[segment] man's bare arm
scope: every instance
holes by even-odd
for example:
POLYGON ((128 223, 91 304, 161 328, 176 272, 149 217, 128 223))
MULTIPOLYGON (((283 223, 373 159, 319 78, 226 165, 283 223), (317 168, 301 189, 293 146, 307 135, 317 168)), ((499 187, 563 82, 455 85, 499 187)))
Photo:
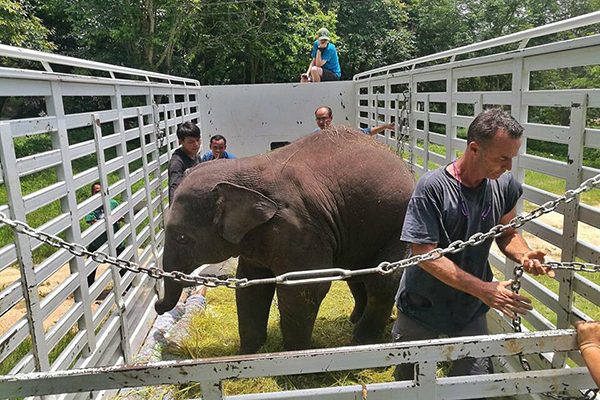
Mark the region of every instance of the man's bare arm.
MULTIPOLYGON (((523 237, 515 228, 507 231, 501 236, 496 239, 499 248, 507 257, 523 266, 525 271, 534 275, 542 275, 546 274, 551 277, 555 276, 554 272, 549 268, 541 266, 544 262, 545 252, 538 250, 532 250, 523 237)), ((513 208, 510 212, 506 214, 501 218, 500 223, 504 225, 508 224, 516 215, 516 209, 513 208)))
MULTIPOLYGON (((478 298, 487 305, 502 312, 507 316, 512 317, 514 313, 523 314, 532 309, 531 300, 523 296, 513 293, 509 288, 512 281, 494 282, 486 282, 465 271, 448 258, 444 256, 436 260, 420 262, 418 266, 444 283, 456 289, 464 292, 478 298)), ((412 251, 414 255, 426 253, 436 248, 437 244, 412 244, 412 251)))

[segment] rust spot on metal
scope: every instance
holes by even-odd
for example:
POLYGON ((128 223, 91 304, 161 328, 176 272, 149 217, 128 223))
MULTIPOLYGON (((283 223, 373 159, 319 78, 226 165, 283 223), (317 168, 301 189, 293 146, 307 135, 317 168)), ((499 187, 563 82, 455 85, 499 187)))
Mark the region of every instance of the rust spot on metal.
POLYGON ((512 339, 513 340, 508 340, 505 344, 506 349, 513 353, 520 353, 522 350, 521 346, 519 344, 516 340, 512 339))
POLYGON ((442 357, 449 361, 452 359, 450 358, 454 350, 454 346, 451 345, 444 348, 443 349, 442 353, 442 357))

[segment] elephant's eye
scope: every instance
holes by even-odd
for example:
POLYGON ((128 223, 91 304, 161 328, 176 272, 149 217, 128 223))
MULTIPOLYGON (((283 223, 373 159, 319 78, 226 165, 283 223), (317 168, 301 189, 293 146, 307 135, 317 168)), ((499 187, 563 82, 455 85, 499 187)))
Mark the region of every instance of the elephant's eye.
POLYGON ((186 243, 188 239, 187 238, 184 234, 180 233, 177 233, 175 237, 175 241, 180 244, 184 244, 186 243))

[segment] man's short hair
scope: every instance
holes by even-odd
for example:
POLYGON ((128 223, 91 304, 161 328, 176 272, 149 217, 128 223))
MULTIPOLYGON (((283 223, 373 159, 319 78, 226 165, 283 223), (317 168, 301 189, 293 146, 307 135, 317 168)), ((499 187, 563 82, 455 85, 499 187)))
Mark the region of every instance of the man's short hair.
POLYGON ((328 113, 328 115, 331 119, 333 116, 333 115, 331 107, 327 106, 319 106, 315 111, 315 117, 317 112, 317 111, 323 108, 327 109, 328 113))
POLYGON ((215 141, 223 140, 225 146, 227 143, 227 141, 225 137, 219 134, 215 135, 210 138, 210 144, 212 144, 214 140, 215 141))
POLYGON ((181 124, 177 129, 177 136, 179 140, 183 140, 187 137, 200 138, 200 131, 199 127, 195 124, 189 121, 188 121, 181 124))
POLYGON ((517 120, 508 113, 501 109, 497 108, 493 108, 480 113, 469 126, 467 136, 467 143, 474 141, 484 144, 489 142, 499 130, 506 131, 512 138, 517 139, 522 136, 524 129, 517 120))

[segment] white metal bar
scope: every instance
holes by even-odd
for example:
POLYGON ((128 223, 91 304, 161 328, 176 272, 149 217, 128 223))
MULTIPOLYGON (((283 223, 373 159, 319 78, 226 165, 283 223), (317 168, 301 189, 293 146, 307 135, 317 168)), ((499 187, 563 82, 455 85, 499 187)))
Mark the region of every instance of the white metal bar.
MULTIPOLYGON (((63 181, 66 187, 66 196, 60 198, 61 208, 62 211, 68 213, 67 220, 70 226, 65 232, 66 241, 79 243, 82 238, 79 222, 70 210, 77 210, 76 189, 74 183, 72 167, 69 157, 69 144, 65 118, 62 89, 61 85, 57 82, 51 82, 51 89, 52 94, 46 98, 48 113, 56 118, 57 122, 57 130, 51 133, 53 148, 59 149, 64 162, 56 169, 59 181, 63 181)), ((78 274, 78 280, 79 290, 75 291, 74 295, 75 301, 80 301, 86 304, 90 304, 89 294, 83 259, 79 257, 71 257, 69 261, 70 269, 78 274)), ((95 347, 95 338, 91 329, 92 323, 91 309, 84 310, 83 317, 78 323, 79 329, 88 331, 87 339, 91 349, 95 347)))
MULTIPOLYGON (((109 251, 111 255, 116 256, 116 246, 115 235, 113 227, 114 223, 119 220, 119 216, 114 215, 113 211, 110 206, 111 197, 117 193, 109 194, 109 188, 108 175, 105 167, 106 163, 104 155, 104 149, 102 146, 102 122, 97 114, 92 114, 92 121, 97 152, 100 183, 102 188, 101 193, 104 211, 104 219, 103 223, 106 231, 109 251)), ((126 321, 124 315, 124 303, 122 297, 121 277, 116 266, 110 266, 113 284, 113 292, 117 307, 117 312, 120 322, 122 351, 124 352, 127 361, 131 355, 128 347, 127 332, 125 332, 126 321)), ((116 158, 122 160, 123 156, 116 158)))
MULTIPOLYGON (((0 395, 12 394, 20 396, 64 393, 65 389, 72 392, 162 384, 178 384, 190 382, 211 382, 235 378, 250 378, 259 376, 296 374, 300 370, 306 373, 386 366, 407 363, 434 361, 444 355, 448 361, 465 357, 505 356, 553 351, 568 351, 576 348, 575 333, 572 329, 557 331, 494 335, 441 339, 433 341, 421 341, 293 352, 231 357, 205 360, 168 361, 139 366, 126 366, 76 370, 0 377, 0 395)), ((516 375, 505 374, 439 379, 448 383, 461 379, 466 382, 495 381, 498 385, 493 389, 486 385, 486 395, 499 395, 507 389, 507 383, 515 390, 523 389, 519 382, 532 382, 534 377, 555 377, 575 373, 578 378, 569 381, 573 389, 592 387, 592 380, 584 369, 557 370, 524 372, 516 375)), ((531 392, 551 391, 547 381, 540 379, 543 383, 531 392)), ((435 380, 435 368, 426 370, 430 379, 435 380)), ((437 390, 446 398, 448 392, 445 387, 437 390)), ((465 395, 464 385, 460 394, 465 395)))
POLYGON ((199 86, 199 82, 195 80, 177 77, 169 75, 140 70, 103 63, 84 60, 72 57, 70 57, 10 46, 0 44, 0 56, 12 58, 23 59, 45 63, 66 65, 90 69, 143 77, 148 77, 167 80, 172 79, 190 84, 193 86, 199 86))
POLYGON ((445 51, 411 60, 398 63, 357 74, 352 79, 355 80, 366 78, 378 73, 388 72, 390 70, 413 66, 462 54, 470 53, 485 49, 512 43, 519 42, 525 39, 529 39, 583 26, 600 22, 600 11, 599 11, 538 27, 473 44, 445 51))
MULTIPOLYGON (((43 319, 41 315, 40 302, 32 255, 32 247, 29 237, 18 233, 14 232, 15 243, 21 276, 21 281, 27 313, 27 318, 32 345, 32 350, 35 360, 36 368, 41 371, 47 370, 49 366, 48 351, 45 341, 45 334, 43 328, 43 319)), ((16 158, 10 125, 0 121, 0 162, 3 166, 4 180, 11 212, 11 218, 21 221, 26 221, 26 210, 22 199, 21 186, 16 171, 13 167, 16 163, 16 158)))

